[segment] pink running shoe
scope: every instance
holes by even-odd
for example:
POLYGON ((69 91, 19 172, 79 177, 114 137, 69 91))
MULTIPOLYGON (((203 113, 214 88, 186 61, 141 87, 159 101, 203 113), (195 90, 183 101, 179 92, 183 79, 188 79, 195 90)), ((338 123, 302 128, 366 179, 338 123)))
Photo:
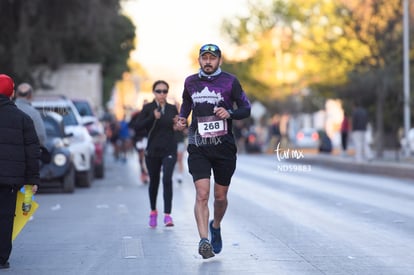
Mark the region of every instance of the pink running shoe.
POLYGON ((152 228, 155 228, 157 225, 157 211, 155 210, 153 211, 151 211, 150 214, 149 226, 152 228))
POLYGON ((172 218, 169 214, 165 214, 164 219, 164 225, 168 227, 174 226, 174 224, 172 218))

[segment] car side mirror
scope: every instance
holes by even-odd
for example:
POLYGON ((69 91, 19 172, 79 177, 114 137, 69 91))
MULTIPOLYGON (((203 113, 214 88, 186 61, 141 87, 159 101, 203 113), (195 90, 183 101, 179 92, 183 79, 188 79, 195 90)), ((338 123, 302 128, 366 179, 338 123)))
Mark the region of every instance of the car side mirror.
POLYGON ((73 132, 69 132, 71 133, 65 133, 64 136, 66 138, 74 137, 72 136, 74 135, 73 132))
POLYGON ((82 125, 87 126, 93 124, 95 121, 95 119, 90 117, 82 117, 82 125))

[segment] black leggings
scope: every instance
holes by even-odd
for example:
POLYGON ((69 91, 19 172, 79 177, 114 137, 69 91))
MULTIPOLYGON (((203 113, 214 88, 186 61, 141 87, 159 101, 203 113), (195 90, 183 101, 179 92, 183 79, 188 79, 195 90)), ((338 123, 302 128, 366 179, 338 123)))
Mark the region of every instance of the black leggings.
POLYGON ((161 168, 162 168, 163 176, 162 180, 163 184, 164 213, 169 214, 171 213, 172 205, 173 190, 172 185, 172 177, 177 158, 175 154, 162 157, 156 157, 146 156, 145 159, 150 180, 149 187, 149 195, 151 210, 156 210, 158 190, 159 188, 161 168))

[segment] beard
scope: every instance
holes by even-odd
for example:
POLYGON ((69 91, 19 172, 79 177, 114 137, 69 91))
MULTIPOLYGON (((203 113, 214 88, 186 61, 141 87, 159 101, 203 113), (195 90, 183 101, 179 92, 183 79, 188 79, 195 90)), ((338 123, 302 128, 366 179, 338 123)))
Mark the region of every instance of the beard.
POLYGON ((210 74, 214 73, 217 69, 219 67, 215 67, 211 65, 206 65, 202 67, 202 71, 206 74, 210 74))

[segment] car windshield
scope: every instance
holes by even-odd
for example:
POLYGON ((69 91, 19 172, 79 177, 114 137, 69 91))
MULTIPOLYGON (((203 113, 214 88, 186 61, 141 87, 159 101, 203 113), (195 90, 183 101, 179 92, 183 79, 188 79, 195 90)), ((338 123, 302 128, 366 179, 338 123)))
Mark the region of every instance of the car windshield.
POLYGON ((81 116, 94 116, 94 114, 88 102, 86 101, 73 101, 74 104, 78 111, 81 116))
POLYGON ((65 126, 74 126, 79 125, 79 122, 77 120, 75 115, 71 109, 71 108, 63 106, 49 106, 45 107, 43 106, 41 107, 36 107, 39 111, 43 111, 44 109, 60 114, 63 118, 63 122, 65 126))
POLYGON ((61 133, 59 125, 56 121, 49 117, 43 117, 44 124, 46 132, 46 135, 49 137, 53 137, 53 138, 57 137, 61 137, 61 133))

